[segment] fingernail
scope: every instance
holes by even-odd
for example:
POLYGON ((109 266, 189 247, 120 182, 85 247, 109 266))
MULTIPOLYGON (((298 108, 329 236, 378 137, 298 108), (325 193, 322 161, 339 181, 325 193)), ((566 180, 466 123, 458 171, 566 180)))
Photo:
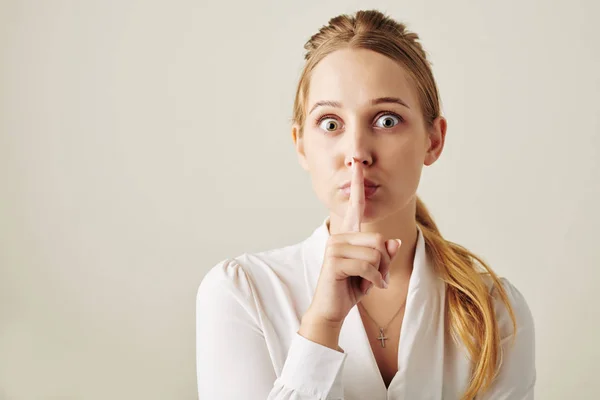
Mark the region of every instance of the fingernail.
POLYGON ((401 246, 402 242, 400 239, 394 239, 398 242, 399 248, 401 246))
POLYGON ((387 289, 389 285, 388 284, 384 279, 382 282, 384 289, 387 289))
POLYGON ((372 287, 372 285, 370 285, 367 289, 365 293, 365 295, 368 295, 372 287))
POLYGON ((384 278, 384 280, 389 286, 389 272, 387 272, 384 278))

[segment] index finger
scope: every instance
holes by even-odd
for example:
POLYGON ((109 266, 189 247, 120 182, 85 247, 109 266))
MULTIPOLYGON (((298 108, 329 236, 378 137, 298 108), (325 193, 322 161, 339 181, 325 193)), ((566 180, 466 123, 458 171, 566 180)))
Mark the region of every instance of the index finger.
POLYGON ((365 203, 364 186, 364 179, 363 175, 362 164, 358 163, 353 159, 352 168, 353 172, 352 175, 350 195, 346 214, 342 226, 342 231, 353 232, 360 232, 365 203))

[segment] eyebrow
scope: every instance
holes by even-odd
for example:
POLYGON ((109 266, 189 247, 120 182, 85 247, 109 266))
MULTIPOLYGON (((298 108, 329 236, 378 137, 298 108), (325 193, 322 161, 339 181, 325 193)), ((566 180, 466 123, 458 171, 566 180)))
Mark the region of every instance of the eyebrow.
MULTIPOLYGON (((377 98, 370 101, 370 103, 372 106, 384 103, 394 103, 399 104, 405 107, 411 109, 402 99, 395 97, 380 97, 382 98, 377 98)), ((328 106, 338 108, 342 108, 342 104, 340 102, 323 100, 324 101, 319 101, 314 104, 309 113, 310 115, 318 106, 328 106)))

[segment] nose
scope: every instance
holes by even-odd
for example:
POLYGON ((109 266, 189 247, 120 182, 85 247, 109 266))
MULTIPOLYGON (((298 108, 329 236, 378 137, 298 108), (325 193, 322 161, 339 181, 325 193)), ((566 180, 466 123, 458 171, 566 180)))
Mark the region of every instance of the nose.
POLYGON ((358 156, 352 156, 347 158, 345 163, 348 168, 352 167, 352 162, 354 159, 354 162, 363 164, 365 166, 369 166, 371 163, 371 159, 370 157, 362 156, 364 157, 358 156))
POLYGON ((352 162, 360 163, 364 166, 369 166, 373 163, 372 144, 373 144, 370 136, 370 132, 357 126, 355 129, 348 129, 344 136, 345 136, 345 149, 346 147, 345 165, 350 168, 352 166, 352 162))

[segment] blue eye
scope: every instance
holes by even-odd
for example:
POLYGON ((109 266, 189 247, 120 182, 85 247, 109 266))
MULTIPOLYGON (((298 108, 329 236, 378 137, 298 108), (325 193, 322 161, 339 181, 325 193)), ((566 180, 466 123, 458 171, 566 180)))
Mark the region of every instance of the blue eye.
POLYGON ((338 123, 335 119, 331 118, 324 118, 319 121, 319 127, 324 130, 330 132, 334 130, 338 127, 338 123), (325 124, 323 123, 326 122, 325 124))
POLYGON ((392 128, 397 125, 401 122, 402 118, 394 114, 383 114, 377 121, 377 126, 383 128, 392 128), (379 121, 384 121, 383 126, 379 125, 379 121))

